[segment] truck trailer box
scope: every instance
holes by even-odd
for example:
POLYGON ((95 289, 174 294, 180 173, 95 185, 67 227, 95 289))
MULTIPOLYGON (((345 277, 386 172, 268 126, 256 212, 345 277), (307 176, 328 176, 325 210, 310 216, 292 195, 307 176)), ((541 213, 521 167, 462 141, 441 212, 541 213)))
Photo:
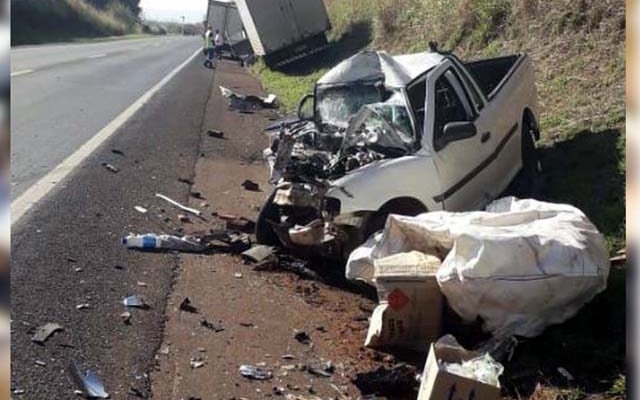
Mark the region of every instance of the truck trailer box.
POLYGON ((325 33, 331 26, 323 0, 235 0, 247 36, 256 55, 263 56, 268 64, 274 65, 309 54, 323 47, 326 43, 325 33))

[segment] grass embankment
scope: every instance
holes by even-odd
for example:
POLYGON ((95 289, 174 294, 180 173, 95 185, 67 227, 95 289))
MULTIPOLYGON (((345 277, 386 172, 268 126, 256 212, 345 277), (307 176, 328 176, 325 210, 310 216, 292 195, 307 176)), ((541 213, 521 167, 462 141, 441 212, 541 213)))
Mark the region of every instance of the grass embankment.
POLYGON ((113 2, 103 8, 95 7, 85 0, 12 0, 11 5, 11 35, 12 45, 33 44, 69 41, 75 41, 92 38, 131 35, 143 34, 143 27, 136 16, 129 8, 118 2, 113 2))
MULTIPOLYGON (((293 109, 301 96, 311 90, 314 81, 333 65, 362 48, 382 49, 394 53, 414 52, 426 49, 429 41, 436 40, 442 49, 452 50, 465 60, 514 53, 528 53, 534 61, 541 117, 542 140, 539 145, 545 180, 542 197, 546 200, 573 204, 583 210, 604 234, 611 253, 625 247, 625 2, 621 0, 513 0, 325 0, 334 29, 330 35, 331 48, 317 57, 280 71, 272 71, 259 63, 255 68, 267 90, 277 93, 285 107, 293 109)), ((515 361, 508 366, 504 386, 510 397, 537 399, 625 398, 625 269, 612 270, 608 291, 599 296, 570 322, 548 330, 544 335, 520 345, 515 361), (557 372, 558 367, 566 368, 577 378, 570 383, 557 372)))

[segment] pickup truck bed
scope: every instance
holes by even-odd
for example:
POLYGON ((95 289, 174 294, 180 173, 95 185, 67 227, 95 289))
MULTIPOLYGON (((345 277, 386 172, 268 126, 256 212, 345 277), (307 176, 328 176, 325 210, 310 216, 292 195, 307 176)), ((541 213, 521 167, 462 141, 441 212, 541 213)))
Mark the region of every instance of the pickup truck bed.
POLYGON ((489 100, 494 97, 496 93, 500 90, 504 82, 506 82, 512 71, 514 71, 521 60, 525 57, 519 54, 468 62, 464 63, 466 68, 476 81, 484 94, 489 100))

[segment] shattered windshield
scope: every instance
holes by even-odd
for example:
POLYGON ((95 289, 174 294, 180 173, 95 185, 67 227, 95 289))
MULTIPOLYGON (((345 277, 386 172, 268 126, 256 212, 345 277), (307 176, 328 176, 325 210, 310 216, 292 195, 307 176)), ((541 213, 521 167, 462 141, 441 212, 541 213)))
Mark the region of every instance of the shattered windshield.
POLYGON ((346 128, 350 120, 364 105, 384 101, 385 89, 381 87, 373 85, 352 85, 350 86, 345 86, 318 88, 317 95, 317 108, 321 124, 327 124, 342 128, 346 128))
POLYGON ((371 104, 363 107, 353 120, 346 133, 342 146, 342 150, 346 150, 352 147, 374 147, 378 149, 394 149, 409 153, 413 148, 414 139, 412 126, 408 110, 400 94, 396 92, 387 102, 371 104))

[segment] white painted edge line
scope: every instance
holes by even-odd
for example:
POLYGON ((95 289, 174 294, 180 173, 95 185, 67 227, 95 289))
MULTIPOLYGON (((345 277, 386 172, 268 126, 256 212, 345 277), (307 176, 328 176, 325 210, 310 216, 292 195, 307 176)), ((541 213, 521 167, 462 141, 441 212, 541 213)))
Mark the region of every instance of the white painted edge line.
POLYGON ((101 54, 99 54, 91 55, 87 57, 89 59, 93 59, 106 57, 108 55, 105 53, 101 54))
POLYGON ((30 187, 19 197, 11 203, 11 213, 12 225, 18 222, 24 214, 36 204, 61 181, 66 177, 104 142, 110 137, 134 115, 138 111, 161 89, 186 66, 197 56, 202 52, 199 48, 185 61, 174 69, 152 88, 145 93, 101 130, 61 163, 30 187))
POLYGON ((14 77, 27 74, 34 72, 34 70, 32 69, 25 69, 27 70, 23 70, 10 73, 10 77, 14 77))

